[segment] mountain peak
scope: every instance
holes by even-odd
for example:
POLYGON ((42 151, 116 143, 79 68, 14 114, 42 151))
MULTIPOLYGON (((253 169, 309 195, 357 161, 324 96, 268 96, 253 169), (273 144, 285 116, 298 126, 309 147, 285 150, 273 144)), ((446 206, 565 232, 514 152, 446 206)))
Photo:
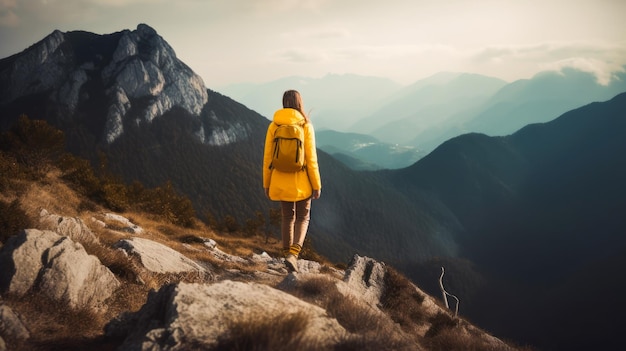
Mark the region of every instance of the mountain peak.
POLYGON ((209 98, 203 80, 186 65, 178 60, 173 49, 153 28, 146 24, 139 24, 136 30, 105 35, 83 32, 63 32, 56 30, 41 41, 17 55, 6 59, 0 70, 2 83, 0 105, 6 105, 23 96, 45 95, 47 100, 58 103, 65 115, 73 115, 77 110, 94 93, 88 90, 95 85, 104 87, 105 129, 101 138, 109 144, 116 140, 124 131, 124 120, 131 118, 137 122, 150 122, 175 107, 180 108, 197 117, 209 98), (132 110, 132 118, 128 113, 132 110))
POLYGON ((136 30, 139 35, 144 38, 149 38, 158 35, 155 29, 148 25, 144 23, 139 23, 136 29, 136 30))

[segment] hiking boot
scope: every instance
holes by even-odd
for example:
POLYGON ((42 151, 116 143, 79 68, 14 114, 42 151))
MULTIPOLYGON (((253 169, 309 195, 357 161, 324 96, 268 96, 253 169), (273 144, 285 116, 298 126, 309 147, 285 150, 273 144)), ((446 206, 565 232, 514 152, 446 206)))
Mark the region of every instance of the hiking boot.
POLYGON ((285 263, 287 267, 290 272, 298 272, 297 261, 296 255, 290 254, 288 255, 287 255, 285 259, 285 263))

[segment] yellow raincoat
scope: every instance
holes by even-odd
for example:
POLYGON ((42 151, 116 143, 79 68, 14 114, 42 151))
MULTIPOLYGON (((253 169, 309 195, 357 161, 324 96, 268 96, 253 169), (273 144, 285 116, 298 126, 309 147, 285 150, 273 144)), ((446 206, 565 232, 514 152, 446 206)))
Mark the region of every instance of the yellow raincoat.
POLYGON ((263 163, 263 187, 269 190, 269 196, 272 201, 285 201, 294 202, 304 200, 312 196, 312 190, 321 190, 321 180, 317 158, 314 129, 311 123, 305 123, 305 119, 299 111, 289 108, 285 108, 277 111, 274 115, 273 121, 268 128, 265 143, 263 163), (305 161, 306 169, 298 172, 281 172, 270 168, 273 150, 273 135, 278 125, 287 124, 296 124, 298 123, 303 124, 305 136, 304 145, 305 161))

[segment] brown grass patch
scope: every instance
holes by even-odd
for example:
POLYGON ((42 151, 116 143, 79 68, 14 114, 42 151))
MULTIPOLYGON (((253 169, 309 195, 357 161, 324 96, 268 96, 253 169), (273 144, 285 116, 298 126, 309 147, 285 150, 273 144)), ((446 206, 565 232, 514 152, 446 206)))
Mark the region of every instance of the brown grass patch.
POLYGON ((406 332, 415 332, 414 327, 425 322, 426 317, 422 304, 425 297, 417 291, 408 279, 391 267, 387 267, 384 279, 385 288, 380 300, 382 309, 388 313, 393 320, 401 325, 406 332))
POLYGON ((82 201, 80 196, 72 189, 60 180, 60 173, 57 169, 47 173, 45 177, 39 182, 32 182, 31 184, 21 196, 21 200, 23 208, 31 217, 38 218, 41 209, 46 209, 48 212, 62 214, 65 216, 78 216, 78 209, 82 201))
POLYGON ((68 344, 70 339, 74 342, 84 342, 85 340, 97 338, 105 322, 105 316, 86 309, 72 309, 67 306, 60 306, 59 301, 54 301, 42 294, 31 292, 19 298, 8 296, 5 301, 15 312, 19 314, 22 321, 29 329, 31 336, 27 341, 14 344, 16 350, 51 350, 50 346, 58 347, 68 344))
POLYGON ((424 344, 429 350, 436 351, 461 350, 474 351, 506 351, 510 350, 510 347, 504 344, 490 344, 487 340, 482 338, 478 335, 473 335, 459 328, 444 328, 438 332, 435 336, 425 339, 424 344))
POLYGON ((325 277, 317 277, 308 279, 299 284, 296 290, 291 293, 300 298, 315 304, 327 310, 330 316, 336 318, 341 325, 349 332, 360 333, 379 329, 381 326, 380 320, 381 314, 377 314, 369 306, 357 303, 356 299, 351 297, 347 297, 340 293, 334 281, 325 277))
POLYGON ((299 298, 317 305, 326 310, 329 315, 337 320, 342 327, 352 334, 338 341, 334 350, 414 350, 416 346, 416 340, 407 338, 386 315, 366 304, 360 303, 355 297, 345 296, 340 293, 333 279, 323 276, 308 279, 298 284, 294 290, 289 292, 299 298))
POLYGON ((259 315, 248 315, 243 319, 231 322, 228 327, 228 331, 218 338, 218 345, 212 350, 219 351, 246 351, 263 350, 288 351, 299 350, 306 351, 323 350, 322 346, 318 340, 313 340, 305 337, 306 329, 310 321, 309 317, 304 311, 290 314, 279 315, 271 317, 259 315))

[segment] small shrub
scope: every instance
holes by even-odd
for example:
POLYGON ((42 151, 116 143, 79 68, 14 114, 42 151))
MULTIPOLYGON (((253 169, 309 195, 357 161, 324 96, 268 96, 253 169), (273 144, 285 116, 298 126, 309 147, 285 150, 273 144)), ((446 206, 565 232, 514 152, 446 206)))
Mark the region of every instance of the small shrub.
POLYGON ((91 165, 87 160, 82 159, 66 153, 60 160, 59 167, 64 173, 63 178, 77 187, 82 194, 91 198, 96 196, 100 190, 101 184, 100 180, 95 174, 91 165))
POLYGON ((167 222, 185 227, 192 227, 196 216, 193 206, 190 200, 183 196, 179 196, 174 189, 173 184, 169 181, 163 186, 152 189, 144 189, 139 196, 140 198, 138 202, 140 209, 158 216, 167 222))
POLYGON ((0 150, 0 191, 4 192, 16 183, 12 180, 19 179, 25 179, 25 173, 17 162, 17 160, 12 156, 0 150))
POLYGON ((232 233, 236 232, 240 230, 240 226, 236 219, 234 217, 230 215, 226 215, 223 220, 221 226, 220 224, 220 229, 224 229, 230 233, 232 233))
POLYGON ((105 183, 102 187, 103 199, 107 207, 114 211, 121 212, 128 210, 130 205, 127 193, 127 189, 125 185, 120 183, 105 183))
POLYGON ((14 200, 10 204, 0 200, 0 242, 4 243, 9 237, 18 233, 22 230, 26 229, 31 226, 31 221, 25 212, 21 209, 19 200, 14 200))
POLYGON ((247 236, 251 237, 257 235, 261 226, 258 221, 257 221, 253 219, 247 219, 245 225, 244 232, 247 236))
POLYGON ((79 204, 77 208, 78 213, 79 212, 97 212, 98 208, 97 204, 90 200, 86 199, 82 199, 79 204))
POLYGON ((21 115, 15 125, 7 132, 2 134, 0 145, 3 149, 13 154, 19 163, 25 165, 40 176, 44 175, 47 171, 59 158, 64 153, 65 143, 65 137, 63 132, 49 125, 46 121, 40 120, 31 120, 25 115, 21 115))

